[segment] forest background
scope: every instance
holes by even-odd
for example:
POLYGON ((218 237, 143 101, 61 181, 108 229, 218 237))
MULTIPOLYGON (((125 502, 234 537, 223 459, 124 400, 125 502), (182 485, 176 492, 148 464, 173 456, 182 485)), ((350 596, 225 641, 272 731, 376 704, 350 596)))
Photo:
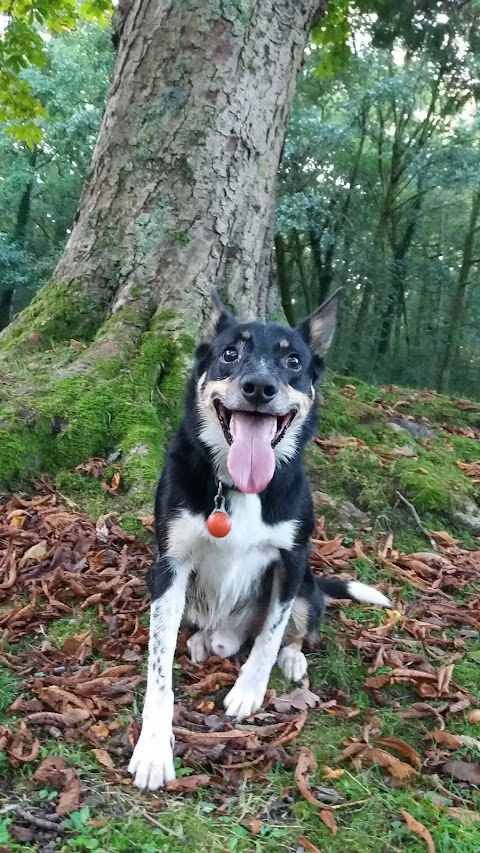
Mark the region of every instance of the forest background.
MULTIPOLYGON (((480 390, 480 288, 478 284, 480 257, 480 122, 478 117, 480 42, 474 2, 447 4, 358 3, 345 15, 345 2, 330 3, 329 15, 314 29, 299 78, 279 174, 275 244, 277 280, 283 312, 292 324, 314 308, 339 285, 345 288, 345 307, 330 363, 335 370, 373 381, 432 388, 478 397, 480 390)), ((104 109, 114 57, 110 25, 84 21, 72 31, 62 31, 47 40, 44 67, 27 66, 18 73, 39 104, 38 115, 20 121, 5 109, 0 144, 0 330, 7 325, 50 277, 68 237, 104 109)))

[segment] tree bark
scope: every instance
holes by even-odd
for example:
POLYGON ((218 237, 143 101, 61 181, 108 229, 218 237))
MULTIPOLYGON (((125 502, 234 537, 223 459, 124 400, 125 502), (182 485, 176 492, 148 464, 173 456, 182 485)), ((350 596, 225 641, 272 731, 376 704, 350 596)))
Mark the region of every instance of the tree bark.
POLYGON ((276 178, 289 109, 311 24, 324 6, 321 0, 135 0, 119 4, 114 35, 118 50, 108 102, 69 241, 52 280, 0 337, 0 367, 11 372, 10 404, 4 419, 11 425, 0 443, 0 482, 17 482, 22 473, 71 467, 87 456, 120 448, 127 462, 136 454, 150 483, 158 476, 159 454, 175 419, 183 388, 182 370, 211 311, 210 293, 213 286, 242 317, 265 317, 275 300, 271 271, 276 178), (11 349, 49 349, 72 340, 77 351, 49 376, 35 358, 31 384, 14 380, 15 359, 8 360, 11 349), (17 427, 15 405, 25 413, 37 439, 27 441, 24 423, 17 427), (52 436, 52 423, 66 425, 52 436))
POLYGON ((229 301, 248 314, 264 316, 268 299, 268 263, 265 259, 265 246, 274 203, 276 178, 289 107, 310 26, 319 0, 263 0, 254 4, 228 4, 213 0, 189 0, 181 3, 135 0, 123 21, 110 96, 72 233, 55 276, 58 281, 84 281, 99 307, 115 312, 137 299, 159 311, 172 308, 193 318, 207 314, 209 290, 215 283, 229 301))
POLYGON ((465 298, 474 257, 475 240, 477 229, 477 225, 480 215, 480 187, 475 191, 473 196, 468 225, 464 240, 462 254, 462 260, 457 283, 451 304, 446 339, 446 343, 437 378, 437 391, 443 391, 448 389, 451 371, 455 358, 455 354, 458 344, 458 336, 464 313, 465 303, 465 298))

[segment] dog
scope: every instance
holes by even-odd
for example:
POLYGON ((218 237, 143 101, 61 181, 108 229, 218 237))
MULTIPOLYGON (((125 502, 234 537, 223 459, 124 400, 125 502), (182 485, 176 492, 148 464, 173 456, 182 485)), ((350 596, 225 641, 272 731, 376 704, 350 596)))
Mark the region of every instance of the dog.
POLYGON ((310 542, 314 527, 312 500, 303 466, 303 452, 316 427, 315 387, 324 370, 324 360, 334 335, 341 295, 339 290, 312 315, 293 329, 276 323, 240 322, 226 309, 215 293, 210 333, 197 350, 194 367, 187 390, 185 416, 171 444, 157 490, 155 510, 158 556, 148 575, 151 606, 148 670, 142 730, 128 768, 136 786, 150 792, 174 779, 172 669, 177 636, 182 619, 197 629, 187 642, 192 661, 203 662, 211 653, 225 658, 236 654, 247 640, 253 641, 251 651, 224 703, 226 715, 241 721, 261 708, 274 662, 290 680, 300 681, 307 672, 307 660, 301 649, 304 641, 314 637, 329 597, 366 602, 387 608, 393 606, 381 592, 359 582, 314 578, 309 565, 310 542))

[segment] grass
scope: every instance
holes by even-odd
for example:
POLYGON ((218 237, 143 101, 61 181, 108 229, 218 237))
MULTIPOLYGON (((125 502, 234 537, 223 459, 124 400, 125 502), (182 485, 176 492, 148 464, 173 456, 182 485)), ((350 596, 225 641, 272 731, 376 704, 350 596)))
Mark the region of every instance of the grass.
MULTIPOLYGON (((344 776, 332 782, 323 779, 324 768, 334 765, 346 738, 359 736, 374 699, 364 686, 368 668, 360 653, 346 648, 343 625, 333 610, 322 632, 320 647, 308 657, 311 688, 325 698, 340 690, 345 705, 362 709, 360 715, 346 720, 312 711, 298 743, 311 747, 319 764, 313 783, 335 788, 346 800, 367 800, 360 805, 336 812, 338 832, 334 837, 319 819, 317 808, 295 795, 293 772, 277 766, 260 784, 245 783, 230 800, 222 817, 214 813, 221 799, 215 788, 203 788, 189 797, 161 793, 145 797, 130 786, 107 786, 87 746, 50 740, 42 742, 41 756, 60 755, 78 769, 86 795, 84 807, 65 821, 66 832, 56 847, 62 853, 93 851, 100 853, 155 853, 162 850, 171 853, 273 853, 298 850, 300 835, 327 853, 425 853, 426 844, 408 830, 400 814, 403 809, 431 830, 437 853, 478 853, 480 849, 480 824, 466 824, 449 816, 427 773, 407 784, 396 784, 375 765, 356 772, 347 761, 344 776), (248 821, 260 820, 258 835, 249 832, 248 821)), ((393 532, 395 546, 408 553, 431 547, 406 508, 395 500, 398 489, 415 505, 427 529, 446 529, 470 547, 478 547, 478 541, 454 521, 452 492, 473 496, 480 494, 455 464, 457 460, 467 462, 480 458, 479 442, 443 431, 442 424, 480 428, 480 409, 463 411, 449 398, 424 392, 382 390, 347 377, 328 376, 320 430, 327 437, 346 435, 360 439, 367 447, 345 447, 331 457, 318 447, 310 447, 307 456, 312 488, 327 492, 338 504, 325 512, 330 533, 342 532, 337 515, 341 502, 350 501, 369 515, 369 530, 361 532, 362 538, 374 540, 379 533, 393 532), (399 434, 390 429, 381 406, 398 404, 399 399, 406 402, 397 412, 428 419, 435 436, 418 442, 407 432, 399 434), (407 443, 418 455, 418 459, 396 458, 384 467, 378 463, 381 455, 407 443)), ((373 710, 383 721, 382 735, 402 738, 418 750, 425 749, 425 735, 435 726, 431 718, 404 720, 395 712, 395 700, 418 701, 408 685, 389 690, 373 710)), ((66 473, 56 485, 94 515, 116 509, 125 522, 134 524, 135 508, 127 496, 106 496, 97 480, 66 473)), ((45 637, 58 647, 68 638, 91 628, 97 638, 105 631, 94 607, 48 625, 45 637)), ((470 640, 455 667, 455 680, 479 698, 480 640, 470 640)), ((50 789, 31 790, 32 768, 28 765, 14 773, 13 792, 34 808, 55 795, 50 789)), ((11 720, 6 710, 21 690, 21 680, 0 664, 0 726, 11 720)), ((353 565, 358 579, 371 584, 390 579, 372 558, 358 558, 353 565)), ((9 813, 0 814, 0 844, 13 853, 41 853, 40 845, 12 842, 8 834, 9 813)), ((346 614, 363 625, 379 625, 385 616, 374 609, 350 605, 346 614)), ((467 724, 466 717, 456 717, 448 722, 447 730, 480 739, 480 726, 467 724)), ((280 694, 292 688, 278 670, 272 674, 271 684, 280 694)), ((418 591, 405 583, 399 595, 406 602, 416 599, 418 591)), ((0 777, 10 776, 11 770, 4 756, 0 755, 0 777)), ((460 602, 476 593, 473 587, 458 593, 460 602)), ((480 810, 480 796, 469 789, 468 796, 480 810)), ((348 542, 356 539, 357 531, 348 531, 348 542)), ((40 644, 44 636, 27 641, 40 644)), ((463 757, 462 749, 452 756, 463 757)))

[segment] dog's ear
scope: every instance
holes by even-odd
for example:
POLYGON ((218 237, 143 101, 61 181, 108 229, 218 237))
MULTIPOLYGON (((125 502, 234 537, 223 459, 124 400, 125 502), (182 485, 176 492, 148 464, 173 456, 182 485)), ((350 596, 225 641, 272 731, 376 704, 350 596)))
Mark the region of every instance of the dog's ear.
POLYGON ((323 359, 331 345, 337 323, 338 314, 343 295, 343 289, 340 288, 311 315, 297 327, 315 356, 323 359))
POLYGON ((211 293, 213 306, 208 325, 207 330, 203 338, 206 343, 211 342, 217 334, 225 330, 228 326, 233 325, 237 322, 235 318, 227 309, 223 304, 216 290, 213 288, 211 293))

